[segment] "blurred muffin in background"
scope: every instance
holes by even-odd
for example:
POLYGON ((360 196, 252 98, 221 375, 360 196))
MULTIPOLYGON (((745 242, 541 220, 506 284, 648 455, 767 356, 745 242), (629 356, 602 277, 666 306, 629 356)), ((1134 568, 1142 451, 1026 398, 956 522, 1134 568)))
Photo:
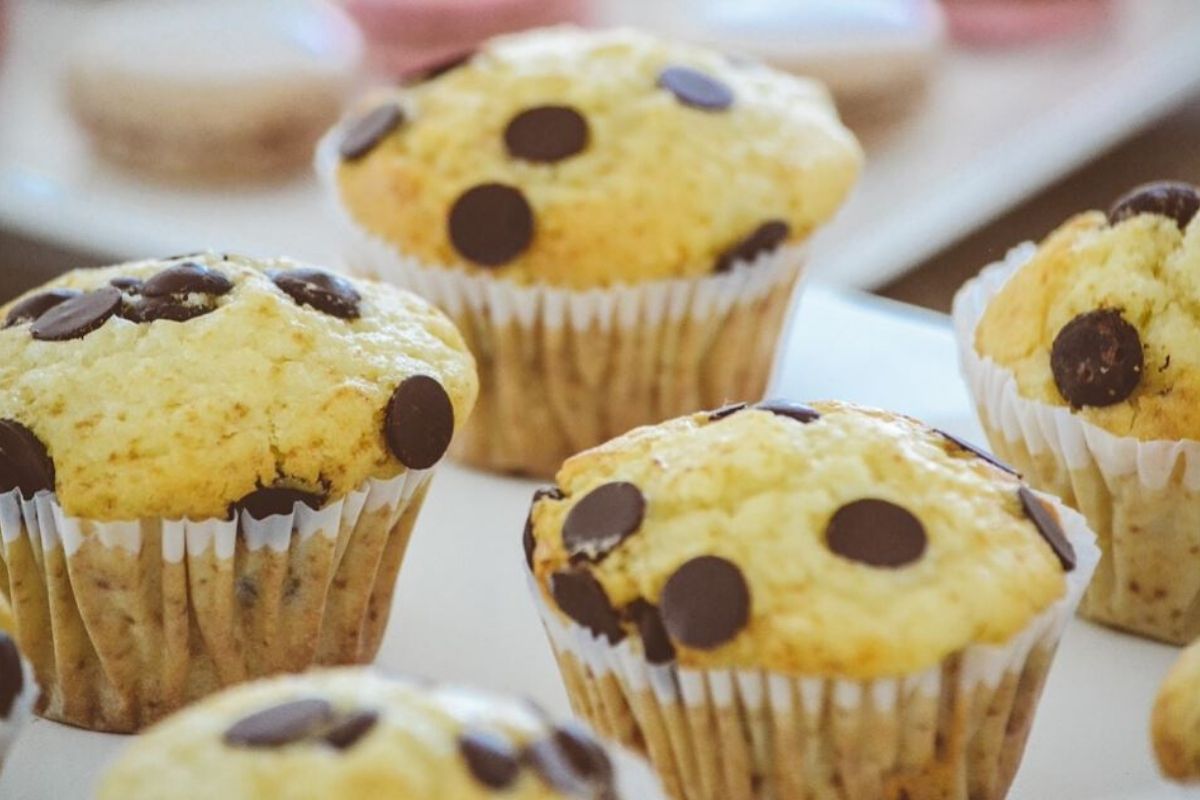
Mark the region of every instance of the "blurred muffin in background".
POLYGON ((362 57, 361 36, 352 21, 334 6, 302 0, 265 4, 216 3, 163 4, 138 0, 103 5, 93 10, 69 57, 67 87, 71 111, 88 133, 96 152, 115 164, 171 180, 211 182, 264 180, 288 175, 309 164, 316 140, 339 114, 348 91, 352 89, 362 57))

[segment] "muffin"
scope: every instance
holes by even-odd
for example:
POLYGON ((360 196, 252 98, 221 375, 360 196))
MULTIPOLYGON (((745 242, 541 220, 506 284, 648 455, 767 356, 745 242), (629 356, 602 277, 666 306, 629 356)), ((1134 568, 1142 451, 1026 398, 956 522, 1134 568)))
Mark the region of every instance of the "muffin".
POLYGON ((318 164, 346 232, 344 256, 349 269, 414 288, 453 316, 480 362, 480 408, 456 445, 456 455, 483 468, 550 476, 565 457, 632 428, 714 404, 762 397, 809 236, 840 206, 860 168, 860 152, 821 85, 702 49, 665 42, 633 31, 589 32, 563 26, 494 39, 466 61, 438 70, 434 78, 375 98, 322 142, 318 164))
POLYGON ((50 718, 91 729, 130 732, 221 686, 275 672, 300 670, 313 663, 359 663, 373 658, 387 621, 393 584, 432 471, 470 411, 477 389, 472 359, 450 320, 422 300, 389 286, 350 279, 284 259, 264 260, 208 253, 72 272, 0 309, 0 509, 0 590, 12 604, 18 638, 45 691, 39 712, 50 718))
POLYGON ((1166 776, 1176 781, 1194 783, 1200 780, 1200 641, 1186 648, 1160 687, 1153 711, 1151 725, 1151 738, 1159 766, 1166 776))
POLYGON ((525 543, 537 599, 574 708, 603 734, 646 753, 676 800, 734 800, 827 797, 855 800, 1003 798, 1016 771, 1055 647, 1099 556, 1082 516, 1026 488, 1010 470, 962 441, 895 414, 831 402, 806 405, 775 401, 753 406, 735 405, 639 429, 565 462, 553 488, 539 493, 532 507, 525 543))
POLYGON ((381 677, 368 671, 344 668, 262 681, 225 691, 160 723, 129 746, 100 782, 99 800, 137 800, 169 796, 178 800, 274 800, 356 800, 360 798, 402 798, 406 800, 481 800, 498 797, 514 800, 618 800, 612 765, 604 750, 577 725, 556 726, 528 701, 513 701, 452 688, 432 688, 381 677))
POLYGON ((1074 216, 1037 246, 1025 245, 966 285, 956 297, 954 315, 963 371, 992 447, 1040 489, 1055 494, 1084 513, 1098 536, 1104 556, 1080 610, 1087 618, 1171 643, 1187 643, 1200 634, 1200 533, 1200 347, 1200 227, 1191 222, 1200 203, 1196 190, 1184 184, 1161 183, 1140 187, 1118 201, 1107 214, 1093 211, 1074 216))
POLYGON ((14 639, 0 626, 0 766, 19 734, 31 718, 38 690, 30 665, 22 657, 14 639))

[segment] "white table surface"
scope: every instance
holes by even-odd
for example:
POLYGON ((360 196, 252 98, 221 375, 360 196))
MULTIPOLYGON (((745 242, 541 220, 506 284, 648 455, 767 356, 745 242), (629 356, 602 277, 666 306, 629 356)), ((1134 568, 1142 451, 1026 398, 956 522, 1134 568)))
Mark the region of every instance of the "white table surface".
MULTIPOLYGON (((385 670, 413 673, 531 695, 556 712, 566 714, 567 705, 553 661, 525 587, 519 536, 534 483, 492 476, 448 465, 436 477, 400 576, 393 615, 378 663, 385 670)), ((1049 680, 1025 760, 1011 796, 1014 800, 1166 800, 1187 795, 1160 782, 1149 752, 1146 721, 1158 682, 1178 651, 1074 621, 1049 680)), ((949 324, 946 318, 866 296, 832 291, 818 286, 807 291, 789 336, 775 393, 796 398, 838 398, 893 408, 977 441, 980 433, 958 375, 949 324)), ((19 740, 0 781, 0 798, 7 800, 71 800, 90 797, 90 783, 124 741, 122 737, 87 733, 37 720, 19 740)), ((646 773, 634 770, 630 800, 656 800, 657 791, 646 788, 646 773)))
MULTIPOLYGON (((997 51, 946 51, 925 96, 900 120, 865 132, 869 163, 855 196, 814 250, 814 275, 845 285, 871 288, 886 282, 1178 104, 1200 85, 1200 3, 1195 0, 1117 0, 1119 24, 1095 38, 997 51)), ((241 252, 288 255, 322 262, 332 257, 328 224, 314 180, 309 175, 274 187, 230 190, 181 190, 145 182, 95 162, 64 108, 60 73, 71 35, 94 0, 11 0, 14 21, 0 72, 0 227, 38 239, 115 259, 155 256, 213 246, 241 252)))

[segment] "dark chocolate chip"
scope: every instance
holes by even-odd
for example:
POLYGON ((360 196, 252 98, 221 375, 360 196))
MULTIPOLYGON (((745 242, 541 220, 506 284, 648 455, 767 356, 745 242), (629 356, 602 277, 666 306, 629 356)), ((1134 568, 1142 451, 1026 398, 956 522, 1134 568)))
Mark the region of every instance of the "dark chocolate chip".
POLYGON ((326 499, 323 495, 292 488, 271 486, 258 488, 235 503, 235 510, 247 512, 255 520, 263 520, 270 516, 291 514, 296 504, 301 503, 314 510, 318 510, 323 506, 326 499))
POLYGON ((701 649, 713 649, 736 637, 749 621, 751 600, 749 588, 743 574, 736 564, 717 556, 699 556, 685 563, 672 574, 663 588, 659 604, 664 626, 673 639, 690 647, 701 649))
POLYGON ((154 275, 143 284, 141 292, 145 297, 162 297, 170 295, 201 294, 220 296, 232 290, 233 284, 227 277, 198 263, 190 262, 169 267, 154 275))
POLYGON ((743 402, 739 403, 728 404, 709 412, 708 418, 709 422, 716 422, 730 416, 747 408, 747 404, 743 402))
POLYGON ((520 770, 520 764, 517 751, 508 740, 497 734, 486 731, 468 731, 461 734, 458 741, 459 751, 472 775, 483 785, 492 789, 506 789, 515 782, 520 770))
POLYGON ((957 447, 970 453, 1007 473, 1019 477, 1019 473, 1009 465, 1000 460, 990 453, 977 446, 943 430, 935 429, 937 433, 957 447))
POLYGON ((551 575, 550 584, 551 592, 560 609, 569 617, 598 636, 603 636, 615 645, 625 638, 618 617, 606 595, 603 588, 591 573, 583 570, 558 571, 551 575))
POLYGON ((307 305, 332 316, 343 319, 358 319, 360 294, 349 280, 335 274, 312 268, 299 268, 285 271, 273 271, 268 274, 277 286, 299 304, 307 305))
POLYGON ((238 721, 224 733, 223 740, 227 745, 254 748, 276 748, 305 739, 328 724, 334 717, 333 707, 326 700, 313 698, 287 702, 250 715, 238 721))
POLYGON ((707 111, 718 111, 727 109, 733 104, 734 98, 732 90, 724 83, 698 70, 689 67, 673 66, 664 69, 658 76, 658 86, 669 91, 683 104, 707 111))
POLYGON ((72 289, 61 288, 48 290, 31 296, 15 304, 10 310, 5 319, 4 326, 6 328, 25 323, 35 321, 48 311, 66 301, 78 296, 79 292, 72 289))
POLYGON ((839 556, 874 567, 899 568, 919 560, 927 547, 927 535, 921 521, 905 508, 886 500, 871 498, 865 498, 842 505, 833 515, 826 528, 826 543, 830 550, 839 556))
POLYGON ((356 160, 371 152, 384 138, 405 122, 405 115, 402 108, 397 103, 388 103, 365 113, 351 124, 339 143, 339 154, 345 160, 356 160))
POLYGON ((454 432, 454 408, 448 395, 438 380, 426 375, 416 375, 406 379, 399 385, 390 398, 385 415, 385 437, 392 452, 403 465, 410 469, 418 470, 431 468, 442 458, 449 446, 454 432))
POLYGON ((0 491, 6 492, 18 488, 24 497, 31 498, 40 490, 52 491, 55 487, 55 468, 45 446, 30 429, 18 422, 8 419, 0 419, 0 491))
POLYGON ((1109 211, 1108 216, 1111 224, 1116 224, 1130 217, 1144 213, 1158 214, 1173 219, 1181 230, 1185 229, 1200 208, 1200 193, 1195 186, 1182 182, 1160 181, 1142 185, 1124 195, 1116 201, 1109 211))
POLYGON ((600 560, 640 527, 646 510, 646 501, 638 487, 632 483, 620 481, 604 484, 591 491, 574 505, 567 516, 562 529, 563 544, 572 561, 587 560, 595 562, 600 560))
POLYGON ((1102 308, 1078 315, 1064 326, 1055 337, 1050 354, 1051 368, 1058 391, 1073 407, 1110 405, 1123 401, 1132 394, 1142 377, 1144 357, 1141 341, 1137 329, 1123 318, 1119 309, 1102 308))
POLYGON ((216 308, 208 303, 188 303, 186 296, 163 296, 161 297, 146 297, 135 303, 123 304, 120 313, 122 317, 138 323, 148 323, 160 320, 184 322, 209 313, 216 308))
POLYGON ((728 248, 718 256, 713 269, 717 272, 727 272, 736 262, 751 262, 761 255, 775 251, 786 241, 790 233, 790 226, 784 220, 772 220, 762 224, 743 239, 728 248))
POLYGON ((101 327, 121 307, 122 297, 120 290, 112 287, 105 287, 98 290, 77 296, 60 303, 41 315, 29 328, 34 339, 45 341, 64 341, 83 337, 101 327))
POLYGON ((353 746, 371 731, 378 722, 379 716, 377 712, 370 710, 361 710, 347 715, 338 720, 333 726, 326 730, 322 737, 323 741, 337 750, 346 750, 353 746))
POLYGON ((110 280, 109 285, 119 289, 126 293, 132 294, 136 294, 140 293, 144 282, 138 278, 127 276, 120 276, 110 280))
POLYGON ((15 643, 7 633, 0 631, 0 720, 7 719, 10 715, 16 700, 20 694, 24 685, 24 677, 20 655, 15 643))
POLYGON ((569 796, 591 798, 595 796, 597 788, 611 786, 614 778, 613 767, 607 755, 591 736, 574 723, 557 727, 551 736, 531 744, 526 753, 526 759, 548 785, 569 796))
POLYGON ((651 664, 659 665, 669 663, 675 659, 675 649, 669 638, 660 613, 657 607, 642 598, 639 598, 624 609, 624 616, 637 626, 646 660, 651 664))
POLYGON ((589 128, 586 118, 573 107, 561 105, 544 105, 524 110, 511 119, 505 130, 504 139, 509 154, 515 158, 538 163, 554 163, 578 154, 587 147, 589 139, 589 128))
POLYGON ((496 267, 504 264, 520 255, 532 241, 534 230, 533 211, 520 189, 500 183, 487 183, 475 186, 463 193, 455 202, 449 214, 448 233, 451 242, 458 253, 469 261, 483 266, 496 267))
POLYGON ((529 513, 526 520, 523 537, 523 548, 528 568, 533 570, 533 556, 536 544, 533 532, 532 510, 535 505, 541 500, 547 498, 557 500, 561 500, 564 496, 561 490, 557 486, 541 487, 534 492, 529 513))
POLYGON ((401 81, 402 85, 413 85, 435 79, 469 63, 478 52, 474 49, 470 49, 419 67, 407 73, 401 81))
POLYGON ((809 406, 802 404, 780 399, 762 401, 755 405, 756 409, 767 411, 777 415, 786 417, 805 424, 818 420, 821 416, 819 412, 809 406))
POLYGON ((1064 570, 1070 572, 1076 567, 1076 555, 1073 547, 1063 531, 1055 513, 1032 491, 1024 486, 1018 489, 1018 495, 1024 511, 1037 528, 1039 532, 1058 558, 1064 570))

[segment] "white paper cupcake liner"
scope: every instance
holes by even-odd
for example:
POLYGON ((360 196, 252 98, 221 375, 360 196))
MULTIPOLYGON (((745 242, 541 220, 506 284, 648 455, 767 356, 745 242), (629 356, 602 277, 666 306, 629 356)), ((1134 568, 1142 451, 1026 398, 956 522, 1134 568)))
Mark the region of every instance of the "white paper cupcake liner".
POLYGON ((343 264, 351 272, 385 280, 416 292, 449 313, 463 333, 477 358, 481 382, 480 404, 453 448, 457 456, 482 467, 544 475, 552 474, 566 457, 636 427, 733 400, 758 400, 765 391, 774 362, 776 347, 807 258, 807 245, 789 245, 718 274, 647 282, 605 289, 575 290, 543 285, 523 285, 454 267, 428 264, 404 254, 356 224, 340 201, 337 179, 339 129, 334 129, 318 147, 317 168, 341 233, 343 264))
POLYGON ((50 491, 26 500, 15 490, 0 495, 0 537, 3 568, 0 585, 12 604, 20 648, 33 664, 45 689, 41 715, 94 730, 133 731, 222 686, 276 672, 299 671, 313 664, 361 663, 372 659, 382 637, 396 575, 432 471, 407 471, 389 480, 369 479, 352 492, 316 511, 298 502, 290 513, 255 521, 245 510, 232 519, 104 522, 68 516, 50 491))
POLYGON ((614 646, 560 614, 531 577, 534 598, 560 665, 574 709, 603 734, 648 755, 670 796, 679 800, 799 800, 825 796, 848 800, 878 800, 883 797, 935 797, 945 800, 1000 800, 1015 776, 1041 688, 1058 643, 1099 561, 1100 552, 1084 517, 1048 495, 1043 497, 1056 511, 1078 558, 1075 570, 1065 574, 1065 594, 1004 644, 974 644, 924 671, 870 680, 852 680, 820 675, 788 674, 758 669, 702 669, 646 663, 633 636, 614 646))
POLYGON ((1085 616, 1135 632, 1182 644, 1200 635, 1200 440, 1142 440, 1112 433, 1091 423, 1065 405, 1051 405, 1022 396, 1014 373, 975 350, 975 331, 988 305, 1012 275, 1032 257, 1037 247, 1029 242, 1012 249, 1004 260, 990 265, 957 292, 952 310, 962 373, 993 449, 1039 489, 1058 495, 1085 514, 1096 531, 1105 555, 1081 608, 1085 616))

